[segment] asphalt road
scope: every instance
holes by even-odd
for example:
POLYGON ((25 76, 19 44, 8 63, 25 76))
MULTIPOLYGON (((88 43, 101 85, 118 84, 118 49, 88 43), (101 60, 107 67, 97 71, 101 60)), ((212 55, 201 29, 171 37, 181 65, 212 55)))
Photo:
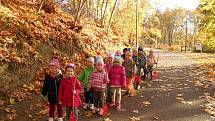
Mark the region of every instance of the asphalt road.
MULTIPOLYGON (((131 117, 138 119, 141 121, 215 121, 215 119, 208 114, 204 110, 204 104, 206 103, 204 98, 202 98, 206 93, 213 96, 214 88, 206 79, 203 83, 199 83, 199 79, 201 79, 207 76, 202 68, 197 65, 195 61, 187 57, 183 54, 156 50, 156 57, 158 57, 158 67, 157 69, 159 74, 158 81, 152 83, 152 87, 148 88, 144 87, 137 91, 137 96, 122 99, 122 107, 127 110, 124 112, 119 112, 109 107, 110 114, 109 118, 113 121, 129 121, 131 117), (206 84, 208 88, 204 88, 206 84)), ((79 121, 102 121, 102 117, 96 116, 87 117, 82 114, 79 119, 79 121)))

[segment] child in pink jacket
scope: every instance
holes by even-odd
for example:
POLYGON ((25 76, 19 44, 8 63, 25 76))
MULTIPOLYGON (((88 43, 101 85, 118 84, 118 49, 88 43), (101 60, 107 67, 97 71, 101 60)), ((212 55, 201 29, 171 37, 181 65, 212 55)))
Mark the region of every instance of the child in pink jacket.
POLYGON ((121 88, 126 86, 126 80, 125 69, 122 65, 122 63, 123 59, 119 56, 115 56, 113 63, 113 66, 110 68, 109 73, 110 84, 112 92, 112 101, 110 105, 111 106, 116 106, 116 110, 121 111, 121 88))
POLYGON ((75 110, 76 118, 78 118, 78 112, 77 108, 81 106, 81 102, 80 93, 82 91, 82 87, 80 82, 75 75, 74 68, 75 70, 75 66, 74 64, 70 64, 66 66, 65 72, 65 76, 62 80, 60 86, 58 98, 59 99, 59 103, 63 105, 66 109, 66 119, 69 120, 71 112, 74 107, 75 110))

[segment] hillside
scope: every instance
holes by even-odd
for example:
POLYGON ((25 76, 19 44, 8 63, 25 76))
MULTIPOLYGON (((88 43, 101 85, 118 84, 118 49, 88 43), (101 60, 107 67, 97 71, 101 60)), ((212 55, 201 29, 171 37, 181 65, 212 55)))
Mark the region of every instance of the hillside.
POLYGON ((62 67, 69 62, 75 62, 78 66, 78 73, 83 67, 86 55, 91 55, 104 54, 110 50, 114 51, 123 47, 123 41, 120 34, 115 35, 110 32, 107 37, 106 29, 97 27, 93 21, 89 19, 78 21, 78 25, 74 26, 74 17, 62 11, 55 3, 47 1, 44 4, 41 12, 37 12, 39 8, 39 4, 36 2, 29 2, 22 0, 2 0, 2 4, 0 6, 0 76, 0 116, 4 119, 14 119, 16 116, 16 103, 22 101, 27 101, 25 102, 28 106, 32 100, 28 101, 30 99, 37 99, 39 94, 43 78, 47 65, 53 56, 57 56, 60 60, 62 67))

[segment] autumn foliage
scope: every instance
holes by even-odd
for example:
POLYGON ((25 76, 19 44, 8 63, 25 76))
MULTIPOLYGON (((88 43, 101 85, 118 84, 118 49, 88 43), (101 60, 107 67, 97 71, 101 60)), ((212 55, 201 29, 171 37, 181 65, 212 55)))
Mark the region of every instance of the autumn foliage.
MULTIPOLYGON (((41 86, 43 81, 47 66, 53 56, 57 56, 59 58, 62 68, 63 69, 67 63, 74 62, 77 66, 77 75, 84 68, 86 55, 90 55, 94 56, 98 54, 104 54, 109 51, 115 49, 120 41, 119 36, 114 35, 110 32, 109 36, 107 36, 106 30, 95 26, 97 25, 92 21, 87 19, 82 21, 77 21, 76 27, 74 24, 74 17, 69 14, 62 11, 55 3, 50 0, 45 1, 40 11, 39 12, 40 2, 36 0, 34 2, 22 0, 3 0, 0 6, 0 74, 2 75, 0 85, 0 93, 3 97, 0 96, 0 106, 14 105, 18 102, 28 99, 33 99, 32 94, 39 95, 41 86)), ((16 112, 11 108, 7 108, 6 112, 10 114, 7 118, 13 120, 16 116, 16 112)))

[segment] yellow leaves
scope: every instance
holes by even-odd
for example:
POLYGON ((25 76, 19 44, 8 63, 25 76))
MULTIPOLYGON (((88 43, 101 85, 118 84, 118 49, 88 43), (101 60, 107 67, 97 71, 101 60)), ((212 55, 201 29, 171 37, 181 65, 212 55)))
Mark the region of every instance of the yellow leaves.
POLYGON ((108 118, 105 118, 104 121, 113 121, 108 118))
POLYGON ((34 89, 34 85, 32 84, 27 84, 23 85, 24 90, 27 91, 33 91, 34 89))
POLYGON ((35 114, 39 115, 43 115, 47 114, 49 110, 47 109, 43 109, 45 110, 42 110, 38 113, 35 114))
POLYGON ((9 102, 11 105, 15 104, 15 99, 11 98, 9 98, 9 102))
POLYGON ((85 111, 84 114, 86 117, 90 117, 94 115, 90 112, 92 111, 85 111))
POLYGON ((0 4, 0 18, 4 18, 13 17, 13 13, 6 7, 5 7, 0 4))
POLYGON ((42 28, 43 26, 42 22, 38 20, 35 22, 34 21, 35 26, 39 28, 42 28))

